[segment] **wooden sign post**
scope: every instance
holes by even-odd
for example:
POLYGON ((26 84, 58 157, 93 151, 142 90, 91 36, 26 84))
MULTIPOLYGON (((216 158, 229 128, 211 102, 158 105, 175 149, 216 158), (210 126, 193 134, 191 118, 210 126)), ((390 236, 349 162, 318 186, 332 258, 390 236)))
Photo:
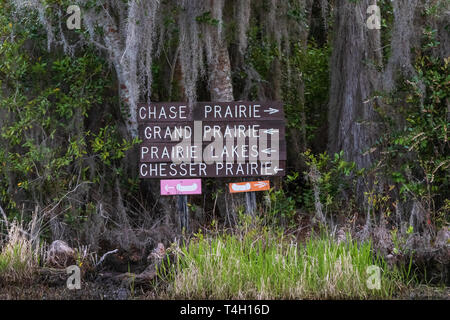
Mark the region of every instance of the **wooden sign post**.
MULTIPOLYGON (((141 178, 177 179, 237 177, 284 176, 286 168, 285 122, 282 102, 200 102, 190 105, 178 102, 158 103, 142 104, 138 106, 139 137, 143 141, 139 149, 140 155, 139 174, 141 178)), ((255 208, 255 194, 250 189, 246 194, 246 202, 247 212, 253 212, 255 208)), ((187 226, 187 206, 181 204, 180 199, 187 199, 185 194, 179 197, 179 210, 183 217, 182 225, 187 226)))

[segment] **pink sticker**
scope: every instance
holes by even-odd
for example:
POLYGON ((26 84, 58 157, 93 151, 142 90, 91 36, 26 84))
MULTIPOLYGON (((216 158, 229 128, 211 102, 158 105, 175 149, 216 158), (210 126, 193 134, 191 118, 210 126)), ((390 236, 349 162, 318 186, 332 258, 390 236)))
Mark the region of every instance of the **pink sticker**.
POLYGON ((161 195, 176 195, 197 194, 201 194, 201 179, 185 179, 183 180, 161 180, 160 184, 161 190, 161 195))

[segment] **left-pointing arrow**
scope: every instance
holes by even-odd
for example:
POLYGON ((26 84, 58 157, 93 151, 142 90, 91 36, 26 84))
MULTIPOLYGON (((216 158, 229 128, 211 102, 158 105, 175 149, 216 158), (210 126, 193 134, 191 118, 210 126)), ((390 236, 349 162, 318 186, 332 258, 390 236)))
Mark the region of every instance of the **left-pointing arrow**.
POLYGON ((279 171, 283 171, 285 170, 277 167, 273 167, 275 168, 273 169, 275 173, 278 173, 279 171))
POLYGON ((279 130, 277 129, 271 129, 273 128, 264 130, 264 133, 271 135, 272 135, 279 132, 279 130))
POLYGON ((275 153, 277 151, 271 148, 268 148, 263 150, 260 152, 267 154, 275 153))

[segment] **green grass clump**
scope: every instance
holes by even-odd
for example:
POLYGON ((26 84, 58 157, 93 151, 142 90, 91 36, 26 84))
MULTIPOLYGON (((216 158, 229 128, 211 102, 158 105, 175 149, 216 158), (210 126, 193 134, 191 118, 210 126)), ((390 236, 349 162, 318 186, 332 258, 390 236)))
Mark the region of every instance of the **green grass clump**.
POLYGON ((23 281, 31 279, 38 264, 38 254, 32 247, 32 242, 26 237, 21 229, 17 224, 13 223, 9 229, 7 242, 0 248, 0 282, 12 282, 23 281))
POLYGON ((173 247, 176 258, 166 261, 158 271, 160 277, 166 285, 165 292, 169 298, 212 299, 365 299, 391 298, 406 282, 408 275, 398 269, 390 269, 382 259, 373 256, 371 244, 367 242, 359 244, 348 236, 346 243, 338 243, 331 238, 323 237, 310 238, 305 244, 300 244, 281 235, 275 235, 268 231, 258 232, 254 230, 241 235, 224 233, 209 237, 199 234, 187 244, 173 247), (370 275, 366 273, 367 267, 374 265, 381 267, 381 289, 368 289, 367 282, 370 275))

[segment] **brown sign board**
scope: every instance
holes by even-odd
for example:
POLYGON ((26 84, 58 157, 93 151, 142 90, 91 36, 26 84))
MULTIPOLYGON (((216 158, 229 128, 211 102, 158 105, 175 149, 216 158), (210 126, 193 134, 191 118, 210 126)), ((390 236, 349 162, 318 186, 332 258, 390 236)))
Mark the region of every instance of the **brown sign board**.
POLYGON ((197 143, 183 142, 179 143, 175 142, 159 143, 143 143, 140 147, 140 152, 139 156, 140 162, 201 162, 248 161, 265 161, 286 160, 286 146, 285 141, 276 141, 276 143, 260 144, 252 142, 248 139, 239 142, 235 140, 228 141, 222 144, 218 144, 209 142, 197 143))
POLYGON ((156 122, 177 122, 200 121, 217 121, 221 122, 240 121, 269 120, 279 120, 284 121, 284 114, 283 107, 281 102, 276 101, 274 102, 200 102, 194 103, 191 108, 187 103, 175 102, 170 102, 143 104, 139 104, 137 115, 139 123, 156 122))
POLYGON ((268 137, 277 135, 278 139, 285 140, 285 126, 283 121, 265 120, 267 121, 242 121, 225 123, 206 121, 198 122, 198 127, 196 127, 194 121, 178 122, 164 122, 144 123, 139 126, 139 137, 145 142, 160 142, 181 141, 182 138, 193 138, 197 136, 196 130, 200 130, 200 137, 204 140, 213 140, 216 138, 238 138, 246 136, 251 137, 259 137, 262 135, 268 135, 268 137))
POLYGON ((283 106, 282 102, 198 102, 191 105, 180 102, 161 102, 138 105, 139 137, 143 142, 139 149, 140 167, 140 178, 234 177, 257 176, 280 176, 285 174, 286 158, 285 125, 283 106))
POLYGON ((140 178, 192 178, 215 177, 238 177, 261 176, 282 176, 285 174, 286 166, 286 161, 280 161, 275 166, 273 162, 266 162, 226 163, 216 163, 212 164, 200 163, 182 163, 180 164, 163 162, 161 163, 140 163, 139 168, 140 178))

